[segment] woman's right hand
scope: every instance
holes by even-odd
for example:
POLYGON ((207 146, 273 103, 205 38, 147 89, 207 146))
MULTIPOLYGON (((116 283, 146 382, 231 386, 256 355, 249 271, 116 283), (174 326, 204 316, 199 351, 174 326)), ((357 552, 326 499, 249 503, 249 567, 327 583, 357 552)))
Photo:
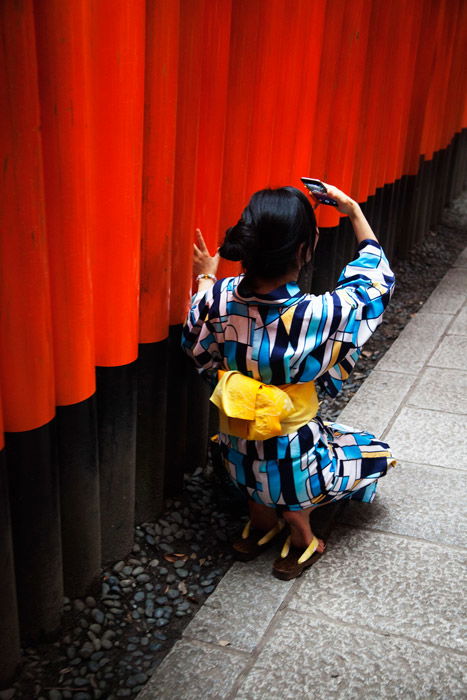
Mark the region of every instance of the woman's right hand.
POLYGON ((365 240, 373 240, 377 241, 377 238, 363 213, 359 204, 343 192, 334 186, 323 183, 326 186, 328 195, 338 202, 337 210, 343 214, 349 216, 358 244, 365 240))
POLYGON ((352 199, 342 191, 337 188, 337 187, 323 183, 325 186, 330 197, 336 200, 338 204, 337 208, 339 212, 350 217, 356 214, 360 209, 360 207, 358 203, 352 199))

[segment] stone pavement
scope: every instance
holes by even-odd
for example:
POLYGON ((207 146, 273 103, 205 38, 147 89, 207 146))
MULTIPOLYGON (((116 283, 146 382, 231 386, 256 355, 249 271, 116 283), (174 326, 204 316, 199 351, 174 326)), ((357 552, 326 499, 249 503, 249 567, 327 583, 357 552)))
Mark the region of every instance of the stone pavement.
MULTIPOLYGON (((400 464, 381 481, 376 499, 372 505, 351 503, 339 508, 325 556, 299 579, 281 583, 269 574, 276 552, 268 552, 252 563, 233 565, 138 696, 138 700, 274 699, 299 697, 316 699, 467 698, 466 667, 467 635, 463 635, 466 537, 464 500, 467 463, 467 248, 342 412, 338 421, 367 429, 387 439, 400 464)), ((337 514, 323 507, 327 519, 337 514)))

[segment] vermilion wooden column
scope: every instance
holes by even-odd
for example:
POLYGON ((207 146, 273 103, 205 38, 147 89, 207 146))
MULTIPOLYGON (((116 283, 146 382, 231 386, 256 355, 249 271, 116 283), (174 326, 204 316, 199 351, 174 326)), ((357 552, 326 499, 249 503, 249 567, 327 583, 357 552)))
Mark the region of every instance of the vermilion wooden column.
POLYGON ((97 382, 102 543, 104 560, 108 561, 122 556, 131 548, 133 538, 135 484, 136 426, 136 361, 138 349, 138 310, 141 226, 145 36, 145 0, 101 0, 90 5, 88 62, 92 65, 88 110, 92 159, 90 177, 90 224, 92 247, 92 274, 96 365, 98 365, 97 382))
MULTIPOLYGON (((333 178, 329 171, 329 166, 335 158, 339 159, 344 155, 333 151, 333 131, 335 123, 334 104, 340 79, 340 54, 345 27, 344 23, 345 3, 340 0, 336 0, 337 4, 333 2, 327 2, 324 21, 321 57, 314 78, 317 83, 317 108, 312 128, 313 134, 310 162, 310 175, 326 182, 331 182, 333 178)), ((331 288, 339 272, 337 260, 340 256, 342 239, 338 234, 340 215, 334 208, 319 205, 315 211, 320 233, 320 240, 314 256, 313 277, 313 292, 320 293, 331 288)), ((333 184, 339 185, 335 178, 333 184)))
POLYGON ((38 0, 35 9, 46 207, 47 235, 50 269, 56 403, 60 408, 57 413, 58 452, 60 467, 60 490, 65 591, 71 598, 82 593, 98 573, 101 561, 101 540, 95 404, 95 360, 93 307, 91 275, 89 197, 91 153, 87 115, 89 99, 90 65, 88 61, 88 0, 66 3, 56 0, 44 4, 38 0))
MULTIPOLYGON (((175 156, 176 188, 174 192, 171 269, 169 356, 169 382, 168 389, 166 471, 165 490, 168 495, 180 490, 183 480, 183 472, 186 465, 187 447, 188 374, 192 368, 188 359, 180 351, 181 329, 188 309, 192 278, 192 247, 195 224, 194 220, 197 152, 202 87, 203 25, 206 3, 202 0, 193 3, 180 3, 178 93, 175 156)), ((192 404, 190 411, 198 409, 192 404)))
MULTIPOLYGON (((359 160, 360 152, 356 153, 358 128, 361 116, 361 97, 363 80, 355 80, 355 76, 364 72, 368 35, 369 15, 364 2, 342 3, 342 25, 326 46, 327 53, 336 53, 334 67, 335 73, 332 79, 333 91, 329 93, 329 123, 327 132, 322 141, 320 158, 324 158, 325 181, 334 184, 350 194, 356 196, 352 189, 351 175, 355 160, 359 160)), ((355 242, 352 232, 332 207, 318 207, 320 226, 333 227, 341 223, 339 231, 333 228, 326 233, 333 239, 334 276, 329 281, 327 286, 334 284, 344 265, 353 257, 355 242)), ((332 13, 338 9, 329 4, 329 22, 333 22, 332 13)), ((324 123, 316 132, 325 128, 324 123)))
POLYGON ((146 23, 145 106, 142 221, 140 309, 138 380, 137 469, 136 492, 136 521, 141 522, 151 519, 162 510, 166 459, 166 421, 168 370, 168 348, 173 209, 173 198, 176 187, 175 166, 175 152, 177 113, 179 34, 180 9, 178 1, 170 2, 148 2, 146 23))
MULTIPOLYGON (((202 48, 200 98, 199 107, 200 111, 196 151, 196 160, 193 164, 195 176, 193 226, 201 229, 211 253, 216 250, 223 236, 219 229, 220 204, 225 146, 229 71, 232 0, 211 0, 204 5, 201 41, 202 48)), ((189 363, 187 384, 188 404, 186 447, 186 471, 205 465, 208 446, 209 396, 210 388, 205 379, 200 378, 193 365, 189 363)), ((190 244, 186 256, 191 259, 192 248, 190 244)), ((194 281, 193 290, 198 287, 194 281)), ((191 244, 194 239, 192 230, 191 244)))
MULTIPOLYGON (((248 182, 248 149, 251 136, 252 105, 256 104, 256 95, 257 79, 256 75, 259 50, 259 37, 263 7, 261 3, 252 3, 247 0, 236 0, 232 5, 230 55, 229 79, 227 97, 227 108, 224 153, 224 173, 221 193, 220 234, 224 233, 227 227, 236 223, 251 193, 248 182)), ((218 274, 222 277, 238 274, 240 270, 238 263, 221 261, 218 274)))
POLYGON ((20 640, 13 547, 10 502, 3 430, 3 422, 1 401, 0 397, 0 573, 2 584, 2 594, 0 598, 0 618, 2 622, 2 627, 0 635, 0 688, 7 687, 13 677, 20 660, 20 640))
POLYGON ((58 627, 63 593, 57 465, 55 460, 51 421, 54 415, 54 377, 49 278, 46 237, 35 40, 32 2, 7 1, 0 4, 1 45, 0 62, 1 105, 0 110, 0 150, 4 166, 0 196, 0 258, 2 265, 0 280, 0 330, 2 338, 0 361, 0 378, 6 435, 6 447, 19 615, 23 640, 54 632, 58 627))

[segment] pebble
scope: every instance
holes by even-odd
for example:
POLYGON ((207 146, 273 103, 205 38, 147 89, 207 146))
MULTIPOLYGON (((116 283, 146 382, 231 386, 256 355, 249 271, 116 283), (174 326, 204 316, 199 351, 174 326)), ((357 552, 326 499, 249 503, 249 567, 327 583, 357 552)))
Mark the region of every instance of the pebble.
POLYGON ((91 614, 96 623, 101 624, 104 622, 105 616, 103 612, 97 608, 94 607, 91 614))
MULTIPOLYGON (((48 695, 49 700, 62 700, 62 694, 59 690, 55 689, 50 689, 48 695)), ((0 697, 1 699, 1 694, 0 697)))
POLYGON ((146 674, 141 672, 129 677, 127 681, 127 685, 130 687, 134 687, 136 685, 144 684, 147 680, 147 676, 146 674))
POLYGON ((80 654, 82 658, 87 658, 91 656, 91 655, 94 651, 94 646, 90 641, 86 641, 83 645, 80 650, 80 654))
POLYGON ((154 638, 159 640, 161 641, 165 641, 167 640, 167 636, 166 634, 161 632, 155 631, 153 634, 154 638))
POLYGON ((173 553, 174 550, 172 546, 166 543, 160 543, 159 546, 160 549, 166 553, 169 554, 173 553))

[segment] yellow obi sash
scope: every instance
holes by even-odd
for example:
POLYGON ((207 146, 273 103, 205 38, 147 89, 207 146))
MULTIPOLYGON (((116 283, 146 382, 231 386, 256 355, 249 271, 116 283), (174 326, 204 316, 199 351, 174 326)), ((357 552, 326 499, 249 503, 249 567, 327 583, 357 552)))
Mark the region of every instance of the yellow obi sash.
POLYGON ((250 440, 262 440, 296 431, 315 417, 319 406, 315 385, 313 381, 307 383, 278 386, 268 385, 235 371, 218 370, 219 381, 210 399, 219 409, 220 421, 220 432, 250 440))

